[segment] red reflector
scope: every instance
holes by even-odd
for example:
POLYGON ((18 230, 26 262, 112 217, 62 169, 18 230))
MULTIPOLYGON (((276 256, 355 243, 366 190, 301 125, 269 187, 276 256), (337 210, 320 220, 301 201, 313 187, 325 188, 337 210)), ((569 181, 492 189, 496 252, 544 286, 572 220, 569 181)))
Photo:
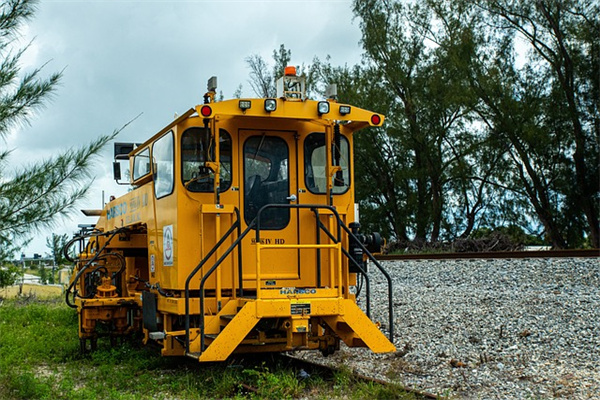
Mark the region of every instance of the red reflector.
POLYGON ((200 112, 202 116, 207 117, 211 115, 212 113, 212 109, 208 106, 202 106, 200 112))
POLYGON ((371 123, 374 125, 379 125, 381 122, 381 117, 379 115, 375 114, 371 116, 371 123))

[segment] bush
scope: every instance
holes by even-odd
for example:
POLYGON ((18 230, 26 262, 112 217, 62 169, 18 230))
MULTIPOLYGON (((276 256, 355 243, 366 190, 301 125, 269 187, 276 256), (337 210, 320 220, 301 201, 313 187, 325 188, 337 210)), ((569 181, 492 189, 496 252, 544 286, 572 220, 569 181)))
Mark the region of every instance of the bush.
POLYGON ((20 271, 19 268, 11 264, 0 267, 0 288, 6 287, 14 284, 20 275, 20 271))
POLYGON ((535 235, 528 234, 521 228, 515 225, 511 225, 503 228, 503 226, 494 228, 486 227, 475 230, 468 238, 458 238, 452 241, 442 242, 429 242, 416 240, 405 242, 393 242, 389 244, 387 250, 391 253, 415 253, 472 252, 507 251, 515 251, 522 250, 524 246, 535 245, 545 245, 544 241, 535 235))

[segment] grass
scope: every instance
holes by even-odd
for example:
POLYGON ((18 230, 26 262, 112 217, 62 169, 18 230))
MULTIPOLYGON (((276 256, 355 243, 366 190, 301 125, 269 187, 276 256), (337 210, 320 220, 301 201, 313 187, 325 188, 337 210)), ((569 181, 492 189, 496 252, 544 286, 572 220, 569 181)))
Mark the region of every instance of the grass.
POLYGON ((0 298, 15 298, 20 295, 29 296, 29 297, 34 296, 38 298, 55 298, 62 294, 63 288, 59 286, 42 285, 36 284, 30 284, 26 283, 21 285, 18 284, 10 286, 4 288, 0 288, 0 298))
POLYGON ((401 399, 414 399, 397 387, 379 385, 358 380, 348 371, 342 370, 325 377, 314 371, 309 371, 310 377, 301 378, 298 371, 268 357, 247 357, 253 361, 239 359, 228 363, 202 364, 187 358, 162 358, 156 349, 126 343, 116 348, 110 348, 108 344, 100 341, 98 351, 80 356, 77 332, 77 313, 64 305, 61 298, 40 299, 31 296, 0 300, 0 399, 128 399, 151 398, 161 399, 244 398, 284 399, 288 398, 401 399))

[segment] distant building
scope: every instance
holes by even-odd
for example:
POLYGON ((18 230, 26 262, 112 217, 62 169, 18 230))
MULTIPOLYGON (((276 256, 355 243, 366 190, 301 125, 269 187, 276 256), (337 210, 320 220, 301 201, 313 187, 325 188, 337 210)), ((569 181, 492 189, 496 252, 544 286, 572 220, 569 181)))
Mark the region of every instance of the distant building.
POLYGON ((22 278, 22 283, 25 284, 39 284, 42 282, 41 281, 40 277, 35 275, 29 274, 24 274, 22 278))

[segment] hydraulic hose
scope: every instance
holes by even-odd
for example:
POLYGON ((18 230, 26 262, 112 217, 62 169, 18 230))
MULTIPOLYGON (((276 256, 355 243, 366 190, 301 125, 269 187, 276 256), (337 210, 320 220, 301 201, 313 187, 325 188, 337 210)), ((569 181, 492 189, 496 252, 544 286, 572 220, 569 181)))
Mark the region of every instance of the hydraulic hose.
MULTIPOLYGON (((122 227, 102 234, 96 234, 87 236, 87 237, 98 236, 106 236, 110 235, 106 242, 96 253, 78 272, 65 292, 65 301, 68 306, 72 308, 77 308, 75 304, 71 303, 69 297, 72 291, 73 291, 73 300, 78 296, 76 288, 74 291, 73 290, 81 276, 93 263, 99 259, 103 259, 109 255, 114 255, 118 253, 101 254, 108 245, 117 234, 129 228, 122 227)), ((122 272, 125 267, 125 258, 119 254, 120 259, 121 257, 122 265, 118 273, 122 272)), ((71 240, 73 243, 77 240, 85 239, 86 237, 81 236, 71 240)))

